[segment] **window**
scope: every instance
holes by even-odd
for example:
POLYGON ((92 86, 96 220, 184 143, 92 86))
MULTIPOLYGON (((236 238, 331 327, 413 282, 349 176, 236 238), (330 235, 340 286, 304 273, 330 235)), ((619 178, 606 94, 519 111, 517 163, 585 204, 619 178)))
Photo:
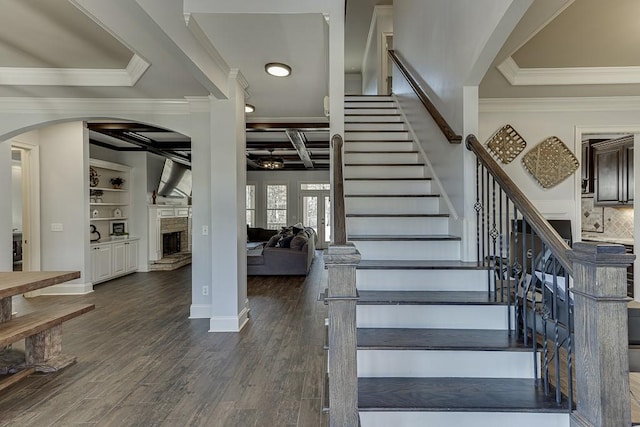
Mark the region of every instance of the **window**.
POLYGON ((256 227, 256 199, 255 195, 256 188, 255 184, 247 184, 246 187, 246 222, 249 227, 256 227))
POLYGON ((301 184, 301 190, 330 190, 330 184, 328 183, 305 183, 301 184))
POLYGON ((266 188, 267 192, 267 211, 266 209, 267 217, 267 229, 279 229, 287 225, 287 186, 283 184, 278 184, 270 185, 268 184, 266 188))

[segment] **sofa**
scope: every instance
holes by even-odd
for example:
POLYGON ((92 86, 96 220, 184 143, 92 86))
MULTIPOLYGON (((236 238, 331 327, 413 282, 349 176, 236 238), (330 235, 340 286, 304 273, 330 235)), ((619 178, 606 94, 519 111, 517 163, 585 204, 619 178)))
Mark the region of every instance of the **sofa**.
MULTIPOLYGON (((269 236, 267 240, 262 240, 262 245, 252 245, 247 257, 247 275, 307 275, 315 255, 315 248, 317 236, 313 229, 296 224, 296 225, 284 228, 280 231, 274 230, 247 230, 248 240, 262 238, 269 236)), ((260 242, 260 240, 253 240, 253 242, 260 242)))

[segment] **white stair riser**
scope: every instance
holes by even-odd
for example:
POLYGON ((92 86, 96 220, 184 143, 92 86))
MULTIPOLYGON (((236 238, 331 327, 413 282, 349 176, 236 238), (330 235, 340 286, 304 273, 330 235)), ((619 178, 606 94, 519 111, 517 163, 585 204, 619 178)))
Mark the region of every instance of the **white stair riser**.
POLYGON ((385 195, 397 194, 398 195, 422 195, 431 194, 432 180, 409 180, 403 181, 399 180, 389 181, 372 180, 364 181, 351 181, 347 180, 345 183, 345 194, 350 195, 362 195, 366 194, 385 195))
POLYGON ((350 102, 350 100, 346 100, 344 107, 347 108, 370 108, 374 109, 381 108, 392 108, 396 107, 395 101, 391 100, 387 101, 381 100, 367 100, 354 102, 350 102))
POLYGON ((389 140, 393 141, 400 140, 411 140, 409 132, 403 131, 381 132, 366 132, 368 131, 361 132, 345 131, 345 140, 350 141, 385 141, 389 140))
POLYGON ((360 130, 376 131, 381 130, 392 130, 403 131, 407 130, 406 126, 403 122, 385 123, 373 123, 369 122, 365 123, 353 123, 345 122, 345 131, 360 130))
POLYGON ((395 122, 404 123, 404 120, 402 116, 398 114, 392 115, 385 115, 381 114, 377 115, 358 115, 348 116, 348 109, 345 115, 345 125, 349 123, 360 122, 374 123, 381 122, 395 122))
POLYGON ((487 378, 534 378, 534 361, 530 352, 524 351, 462 351, 426 350, 370 350, 360 349, 357 353, 357 363, 358 377, 401 377, 405 378, 418 377, 464 377, 487 378))
POLYGON ((415 150, 413 142, 370 142, 364 141, 362 142, 345 142, 345 151, 373 152, 380 151, 411 151, 415 150))
POLYGON ((400 153, 395 152, 393 153, 346 153, 344 157, 345 159, 345 164, 408 164, 412 163, 414 164, 422 162, 418 153, 407 152, 407 153, 400 152, 400 153))
POLYGON ((354 241, 357 248, 361 253, 362 259, 375 260, 401 260, 405 259, 414 260, 460 260, 460 242, 453 240, 446 240, 444 241, 354 241))
POLYGON ((360 411, 361 427, 413 427, 420 426, 443 427, 537 427, 543 426, 548 427, 570 427, 569 413, 541 413, 527 412, 523 413, 511 412, 427 412, 411 411, 393 412, 371 411, 360 411))
POLYGON ((356 282, 358 290, 396 291, 487 291, 488 273, 483 270, 439 269, 427 270, 360 270, 356 270, 356 282))
POLYGON ((345 178, 416 178, 425 178, 425 166, 421 165, 412 165, 410 166, 346 166, 344 172, 345 178))
POLYGON ((405 236, 418 234, 435 235, 445 235, 449 233, 449 219, 446 217, 427 217, 409 218, 403 217, 393 218, 387 217, 375 218, 349 217, 347 220, 347 229, 349 233, 365 235, 401 235, 405 236))
POLYGON ((388 213, 393 214, 408 214, 439 213, 439 197, 365 197, 347 197, 345 202, 346 204, 346 212, 356 214, 384 214, 388 213))
POLYGON ((399 110, 396 108, 390 107, 392 108, 378 108, 374 109, 370 108, 365 108, 361 106, 356 106, 351 108, 345 106, 345 114, 359 115, 382 114, 399 114, 399 110))
POLYGON ((364 328, 430 328, 453 329, 480 329, 503 330, 508 328, 508 312, 506 306, 498 305, 357 305, 357 326, 364 328))
POLYGON ((384 95, 377 96, 365 95, 345 95, 344 100, 345 98, 345 102, 352 101, 394 101, 394 98, 392 96, 384 95))

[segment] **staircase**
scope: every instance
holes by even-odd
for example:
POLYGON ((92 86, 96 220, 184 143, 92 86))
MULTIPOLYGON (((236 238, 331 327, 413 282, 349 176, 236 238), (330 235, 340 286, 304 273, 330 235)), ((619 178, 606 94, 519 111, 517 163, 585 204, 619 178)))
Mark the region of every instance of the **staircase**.
POLYGON ((363 426, 487 426, 498 427, 569 426, 569 417, 567 409, 558 406, 535 385, 535 359, 531 352, 508 333, 508 307, 494 301, 494 294, 488 291, 488 273, 472 263, 460 262, 461 238, 449 233, 449 215, 445 212, 431 179, 431 173, 412 139, 392 97, 350 96, 345 101, 345 122, 344 169, 348 240, 355 243, 362 256, 356 275, 360 297, 357 308, 357 350, 359 393, 358 409, 363 426))

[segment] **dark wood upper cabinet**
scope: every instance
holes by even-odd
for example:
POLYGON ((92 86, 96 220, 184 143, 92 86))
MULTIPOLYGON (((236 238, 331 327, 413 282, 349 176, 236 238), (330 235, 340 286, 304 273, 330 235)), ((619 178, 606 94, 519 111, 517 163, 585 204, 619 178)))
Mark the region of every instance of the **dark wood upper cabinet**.
POLYGON ((634 180, 633 153, 633 136, 626 136, 622 138, 597 143, 592 145, 595 178, 594 183, 594 204, 601 206, 613 206, 633 204, 634 180))

